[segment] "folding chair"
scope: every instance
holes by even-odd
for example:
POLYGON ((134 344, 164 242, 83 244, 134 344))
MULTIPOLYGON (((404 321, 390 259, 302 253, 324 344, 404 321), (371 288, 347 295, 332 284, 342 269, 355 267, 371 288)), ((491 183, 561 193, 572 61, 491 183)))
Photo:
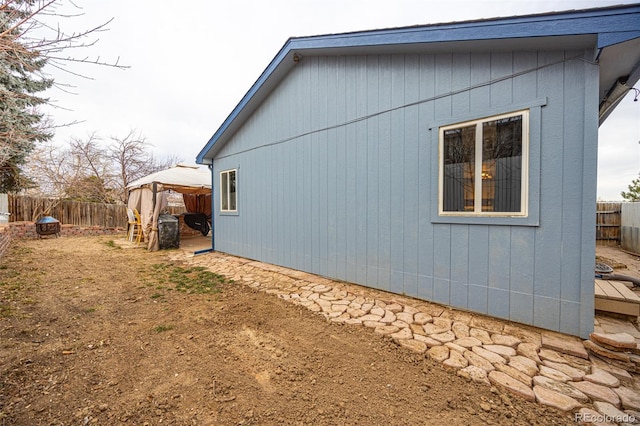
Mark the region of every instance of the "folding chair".
POLYGON ((139 244, 142 238, 142 226, 140 216, 137 210, 128 208, 127 210, 128 220, 128 240, 133 242, 135 237, 136 244, 139 244))

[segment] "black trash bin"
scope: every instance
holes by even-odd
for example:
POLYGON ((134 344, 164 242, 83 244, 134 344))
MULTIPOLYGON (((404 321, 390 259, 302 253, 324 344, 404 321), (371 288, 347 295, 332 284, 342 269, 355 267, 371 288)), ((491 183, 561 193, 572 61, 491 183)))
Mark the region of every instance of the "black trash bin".
POLYGON ((160 214, 158 220, 158 227, 159 249, 179 248, 179 221, 175 216, 167 214, 160 214))

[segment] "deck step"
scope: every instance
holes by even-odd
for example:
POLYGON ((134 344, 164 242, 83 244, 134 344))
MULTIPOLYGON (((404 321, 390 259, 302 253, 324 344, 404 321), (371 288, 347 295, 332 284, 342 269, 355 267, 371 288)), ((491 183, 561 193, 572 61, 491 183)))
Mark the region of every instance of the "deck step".
POLYGON ((630 289, 623 283, 619 281, 595 279, 595 309, 598 310, 633 316, 640 316, 640 297, 630 289))

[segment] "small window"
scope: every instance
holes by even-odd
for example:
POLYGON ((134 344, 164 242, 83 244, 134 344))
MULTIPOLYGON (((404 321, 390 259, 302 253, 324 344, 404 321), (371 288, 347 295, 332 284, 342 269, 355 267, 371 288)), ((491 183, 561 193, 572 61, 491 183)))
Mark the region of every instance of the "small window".
POLYGON ((220 173, 221 192, 221 212, 237 212, 236 195, 236 178, 237 170, 228 170, 220 173))
POLYGON ((528 110, 447 126, 440 128, 439 140, 440 146, 439 211, 440 215, 484 216, 527 216, 528 116, 528 110))

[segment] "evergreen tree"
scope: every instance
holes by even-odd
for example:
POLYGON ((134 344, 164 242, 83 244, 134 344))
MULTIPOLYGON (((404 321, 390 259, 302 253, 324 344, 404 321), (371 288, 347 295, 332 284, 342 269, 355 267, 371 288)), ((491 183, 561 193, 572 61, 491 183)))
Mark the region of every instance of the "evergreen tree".
POLYGON ((627 201, 636 202, 640 201, 640 176, 639 178, 634 179, 628 187, 628 192, 622 191, 621 196, 627 201))
POLYGON ((41 71, 47 61, 38 50, 31 47, 22 39, 25 33, 22 27, 37 10, 33 10, 35 2, 31 0, 4 1, 0 8, 0 192, 12 192, 29 187, 33 182, 21 172, 21 167, 37 142, 48 140, 52 135, 47 129, 38 107, 48 100, 36 95, 52 86, 53 80, 42 77, 41 71))

